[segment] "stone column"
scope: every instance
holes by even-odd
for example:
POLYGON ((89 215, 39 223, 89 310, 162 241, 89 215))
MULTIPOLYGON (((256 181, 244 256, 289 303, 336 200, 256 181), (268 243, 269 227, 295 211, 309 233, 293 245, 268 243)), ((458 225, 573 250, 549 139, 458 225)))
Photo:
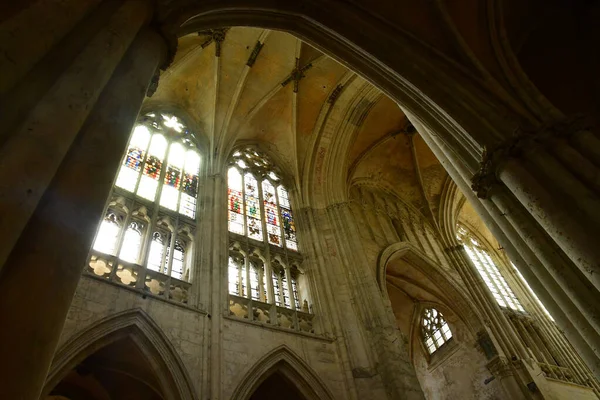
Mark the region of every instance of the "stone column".
POLYGON ((0 214, 4 216, 0 220, 0 266, 2 266, 48 187, 77 134, 81 130, 103 89, 139 30, 149 20, 152 10, 150 4, 145 1, 130 0, 122 3, 92 37, 87 44, 58 78, 49 90, 30 107, 27 114, 5 141, 0 149, 0 214))
MULTIPOLYGON (((433 152, 489 228, 505 249, 536 293, 555 318, 557 323, 596 376, 600 376, 600 335, 592 325, 597 319, 597 301, 591 302, 587 299, 594 298, 593 288, 561 252, 557 246, 542 230, 525 208, 513 197, 509 199, 508 189, 496 185, 491 200, 477 198, 471 189, 470 180, 472 174, 438 136, 432 134, 411 113, 405 112, 433 152)), ((581 133, 572 138, 581 138, 581 133)))
MULTIPOLYGON (((163 39, 156 33, 144 30, 138 34, 94 106, 27 223, 5 264, 0 277, 0 318, 4 327, 0 331, 0 353, 5 364, 11 367, 4 370, 0 387, 0 399, 37 400, 43 385, 91 244, 116 172, 149 84, 166 49, 163 39)), ((59 119, 53 123, 69 123, 59 119)))

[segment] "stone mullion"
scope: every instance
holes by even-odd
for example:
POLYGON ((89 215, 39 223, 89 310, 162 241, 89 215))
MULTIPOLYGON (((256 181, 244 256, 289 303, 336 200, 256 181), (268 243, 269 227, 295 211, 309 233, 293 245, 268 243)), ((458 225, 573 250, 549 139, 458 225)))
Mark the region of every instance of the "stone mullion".
POLYGON ((576 346, 588 365, 596 373, 600 373, 600 355, 593 350, 600 348, 600 335, 592 327, 587 319, 594 315, 592 303, 585 302, 586 290, 583 285, 577 290, 572 291, 572 285, 577 285, 577 274, 570 270, 571 265, 563 259, 548 240, 548 236, 537 228, 534 220, 520 204, 498 204, 502 188, 494 188, 495 194, 491 200, 479 200, 470 189, 471 174, 453 152, 449 149, 408 113, 410 119, 420 132, 422 137, 472 204, 512 258, 519 266, 520 270, 570 339, 576 346), (573 279, 565 278, 564 274, 573 275, 573 279))

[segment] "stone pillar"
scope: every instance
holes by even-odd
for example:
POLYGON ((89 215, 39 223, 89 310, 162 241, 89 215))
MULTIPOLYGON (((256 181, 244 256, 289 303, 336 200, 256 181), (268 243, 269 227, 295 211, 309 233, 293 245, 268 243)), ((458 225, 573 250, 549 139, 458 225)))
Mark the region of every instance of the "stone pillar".
MULTIPOLYGON (((0 331, 0 353, 7 368, 3 371, 0 399, 37 400, 43 385, 91 244, 116 172, 149 84, 166 50, 164 40, 156 33, 144 29, 136 37, 90 113, 28 221, 5 264, 0 277, 0 318, 4 327, 0 331)), ((62 123, 69 125, 69 121, 55 120, 57 127, 62 123)))
MULTIPOLYGON (((150 4, 145 1, 130 0, 122 3, 92 37, 87 44, 66 68, 47 92, 28 107, 28 112, 6 139, 0 150, 0 214, 4 216, 0 220, 0 266, 4 263, 51 181, 77 134, 81 130, 103 89, 139 30, 148 21, 152 10, 150 4)), ((1 122, 10 117, 3 114, 1 122)))
MULTIPOLYGON (((422 137, 489 228, 505 249, 535 292, 552 314, 557 323, 596 376, 600 377, 600 334, 593 326, 597 320, 597 302, 587 300, 598 296, 591 284, 585 281, 577 269, 558 248, 549 236, 543 232, 529 212, 513 197, 509 198, 508 190, 497 183, 491 199, 479 199, 469 186, 472 173, 441 140, 439 135, 434 135, 409 112, 405 113, 420 133, 422 137)), ((585 132, 580 132, 573 140, 581 138, 585 132)), ((587 134, 586 138, 587 142, 596 143, 587 134)), ((492 176, 492 182, 499 182, 492 176)))

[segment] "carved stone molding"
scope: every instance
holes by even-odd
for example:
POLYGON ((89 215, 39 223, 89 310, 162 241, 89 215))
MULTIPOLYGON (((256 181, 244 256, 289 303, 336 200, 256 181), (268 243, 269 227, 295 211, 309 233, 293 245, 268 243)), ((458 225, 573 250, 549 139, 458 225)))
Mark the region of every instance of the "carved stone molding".
POLYGON ((543 125, 539 129, 531 130, 523 128, 517 128, 513 136, 493 148, 484 148, 479 170, 472 178, 472 188, 479 198, 484 199, 488 197, 490 191, 499 181, 496 175, 501 165, 509 159, 522 157, 526 154, 546 146, 555 139, 560 138, 569 138, 579 132, 593 129, 594 125, 589 117, 582 115, 578 115, 571 117, 556 121, 543 125))

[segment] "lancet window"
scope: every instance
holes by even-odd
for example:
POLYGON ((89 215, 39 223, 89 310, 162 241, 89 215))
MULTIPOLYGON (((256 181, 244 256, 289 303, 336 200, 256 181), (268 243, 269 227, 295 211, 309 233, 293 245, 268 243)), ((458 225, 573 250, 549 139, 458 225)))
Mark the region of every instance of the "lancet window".
POLYGON ((452 338, 452 333, 449 326, 443 316, 442 313, 434 308, 427 308, 423 310, 421 318, 421 331, 423 342, 427 350, 430 355, 439 349, 452 338))
POLYGON ((466 252, 497 302, 501 307, 511 309, 517 311, 524 312, 522 305, 500 272, 498 266, 495 264, 486 248, 463 227, 459 226, 457 233, 457 237, 464 246, 466 252))
MULTIPOLYGON (((169 113, 151 112, 140 118, 134 128, 117 175, 105 216, 101 222, 92 249, 92 258, 95 262, 102 260, 109 265, 117 265, 117 269, 101 274, 94 270, 95 275, 106 275, 130 286, 142 287, 149 284, 154 273, 184 281, 190 280, 191 254, 196 221, 198 190, 201 157, 194 136, 179 118, 169 113), (145 276, 145 283, 139 279, 143 272, 145 276)), ((156 278, 155 293, 163 294, 167 283, 164 278, 156 278)))

